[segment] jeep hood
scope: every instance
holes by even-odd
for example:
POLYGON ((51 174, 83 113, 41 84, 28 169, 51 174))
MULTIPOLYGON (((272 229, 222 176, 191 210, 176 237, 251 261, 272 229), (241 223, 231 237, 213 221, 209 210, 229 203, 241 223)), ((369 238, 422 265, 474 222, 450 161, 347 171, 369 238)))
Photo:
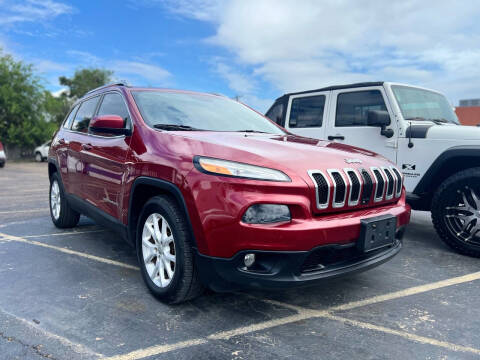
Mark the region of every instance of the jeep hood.
MULTIPOLYGON (((460 140, 480 140, 480 127, 466 126, 446 124, 447 125, 433 125, 428 128, 424 136, 418 136, 430 139, 460 140)), ((422 125, 412 124, 412 127, 420 126, 422 125)))
POLYGON ((247 163, 281 170, 290 175, 294 173, 305 179, 309 170, 316 169, 323 170, 337 168, 353 168, 392 165, 383 157, 370 151, 342 144, 290 135, 253 134, 221 132, 190 132, 177 134, 183 136, 191 148, 193 154, 247 163))

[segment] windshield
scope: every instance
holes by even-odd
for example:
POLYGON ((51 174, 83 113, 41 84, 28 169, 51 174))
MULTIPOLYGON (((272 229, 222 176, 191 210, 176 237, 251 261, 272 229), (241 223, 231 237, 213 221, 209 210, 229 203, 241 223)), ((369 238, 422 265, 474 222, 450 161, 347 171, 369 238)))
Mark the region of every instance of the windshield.
POLYGON ((448 102, 445 96, 431 91, 404 86, 393 85, 392 90, 405 120, 429 120, 454 123, 459 124, 458 119, 451 106, 448 102))
POLYGON ((165 130, 192 130, 225 131, 249 131, 284 135, 284 132, 261 115, 244 105, 230 99, 223 97, 204 94, 180 93, 175 93, 156 91, 133 91, 132 94, 145 122, 150 126, 165 130))

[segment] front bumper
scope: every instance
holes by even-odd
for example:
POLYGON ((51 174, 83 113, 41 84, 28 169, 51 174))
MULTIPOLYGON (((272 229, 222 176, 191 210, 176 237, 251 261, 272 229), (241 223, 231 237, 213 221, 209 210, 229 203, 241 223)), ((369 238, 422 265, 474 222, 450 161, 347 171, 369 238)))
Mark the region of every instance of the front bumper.
POLYGON ((229 291, 249 288, 276 289, 312 285, 325 279, 367 270, 383 263, 395 256, 402 249, 403 226, 397 229, 395 243, 391 246, 367 253, 357 253, 355 243, 339 245, 330 245, 320 246, 308 251, 273 251, 245 250, 228 259, 205 256, 197 252, 196 260, 202 282, 211 289, 217 291, 229 291), (256 266, 248 270, 243 263, 245 253, 256 253, 256 266))

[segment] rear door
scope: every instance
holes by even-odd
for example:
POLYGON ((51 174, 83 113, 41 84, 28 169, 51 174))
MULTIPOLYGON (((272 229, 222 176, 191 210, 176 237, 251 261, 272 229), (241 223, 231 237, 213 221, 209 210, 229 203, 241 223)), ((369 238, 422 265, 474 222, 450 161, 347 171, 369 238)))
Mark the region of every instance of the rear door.
POLYGON ((383 87, 371 87, 359 89, 345 89, 332 91, 330 114, 329 119, 330 119, 325 138, 334 141, 367 149, 380 154, 392 161, 396 163, 396 155, 398 131, 397 125, 392 111, 385 95, 383 87), (385 110, 389 112, 391 122, 388 127, 394 131, 394 135, 390 139, 380 134, 381 127, 367 126, 367 115, 369 110, 385 110))
POLYGON ((69 139, 67 161, 67 171, 69 186, 69 192, 85 200, 82 183, 85 181, 85 165, 82 156, 82 152, 88 145, 89 141, 88 128, 90 120, 95 114, 100 96, 95 96, 82 102, 76 114, 70 131, 68 135, 69 139))
POLYGON ((328 106, 329 92, 318 92, 316 93, 300 94, 290 96, 288 104, 289 104, 286 116, 285 127, 287 129, 291 132, 302 136, 321 139, 325 139, 326 127, 326 115, 328 112, 328 106))
POLYGON ((68 115, 64 122, 62 127, 59 132, 55 144, 55 151, 59 165, 61 173, 62 181, 63 185, 67 192, 71 193, 70 184, 70 174, 68 166, 68 153, 71 134, 70 130, 74 119, 76 114, 79 107, 78 103, 71 111, 68 115))
MULTIPOLYGON (((127 167, 125 162, 129 149, 131 137, 123 135, 118 135, 91 133, 88 136, 88 141, 87 146, 82 149, 82 157, 85 167, 84 172, 85 176, 82 184, 84 197, 87 201, 114 218, 118 219, 122 219, 121 209, 123 209, 123 197, 127 167)), ((119 115, 124 119, 126 128, 131 128, 131 118, 125 101, 121 93, 114 91, 105 94, 102 98, 96 116, 107 115, 119 115)))

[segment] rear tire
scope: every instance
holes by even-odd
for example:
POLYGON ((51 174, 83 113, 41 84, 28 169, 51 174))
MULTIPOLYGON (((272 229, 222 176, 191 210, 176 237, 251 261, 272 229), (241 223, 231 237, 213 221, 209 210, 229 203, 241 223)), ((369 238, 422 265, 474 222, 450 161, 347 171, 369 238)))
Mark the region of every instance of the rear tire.
POLYGON ((38 162, 43 162, 43 158, 40 152, 37 152, 35 155, 35 161, 38 162))
POLYGON ((56 172, 51 176, 50 183, 49 200, 50 206, 50 213, 52 221, 56 227, 61 228, 70 228, 75 227, 78 223, 80 216, 80 214, 71 208, 66 198, 60 178, 56 172))
POLYGON ((184 215, 175 201, 167 196, 155 196, 144 205, 139 219, 136 238, 137 254, 142 276, 150 292, 161 301, 170 304, 180 303, 197 297, 203 292, 204 288, 199 279, 198 271, 196 267, 191 235, 184 215))
POLYGON ((441 239, 449 246, 458 252, 465 255, 476 257, 480 257, 480 168, 471 168, 455 174, 446 179, 439 187, 435 193, 432 202, 431 213, 434 226, 441 239))

